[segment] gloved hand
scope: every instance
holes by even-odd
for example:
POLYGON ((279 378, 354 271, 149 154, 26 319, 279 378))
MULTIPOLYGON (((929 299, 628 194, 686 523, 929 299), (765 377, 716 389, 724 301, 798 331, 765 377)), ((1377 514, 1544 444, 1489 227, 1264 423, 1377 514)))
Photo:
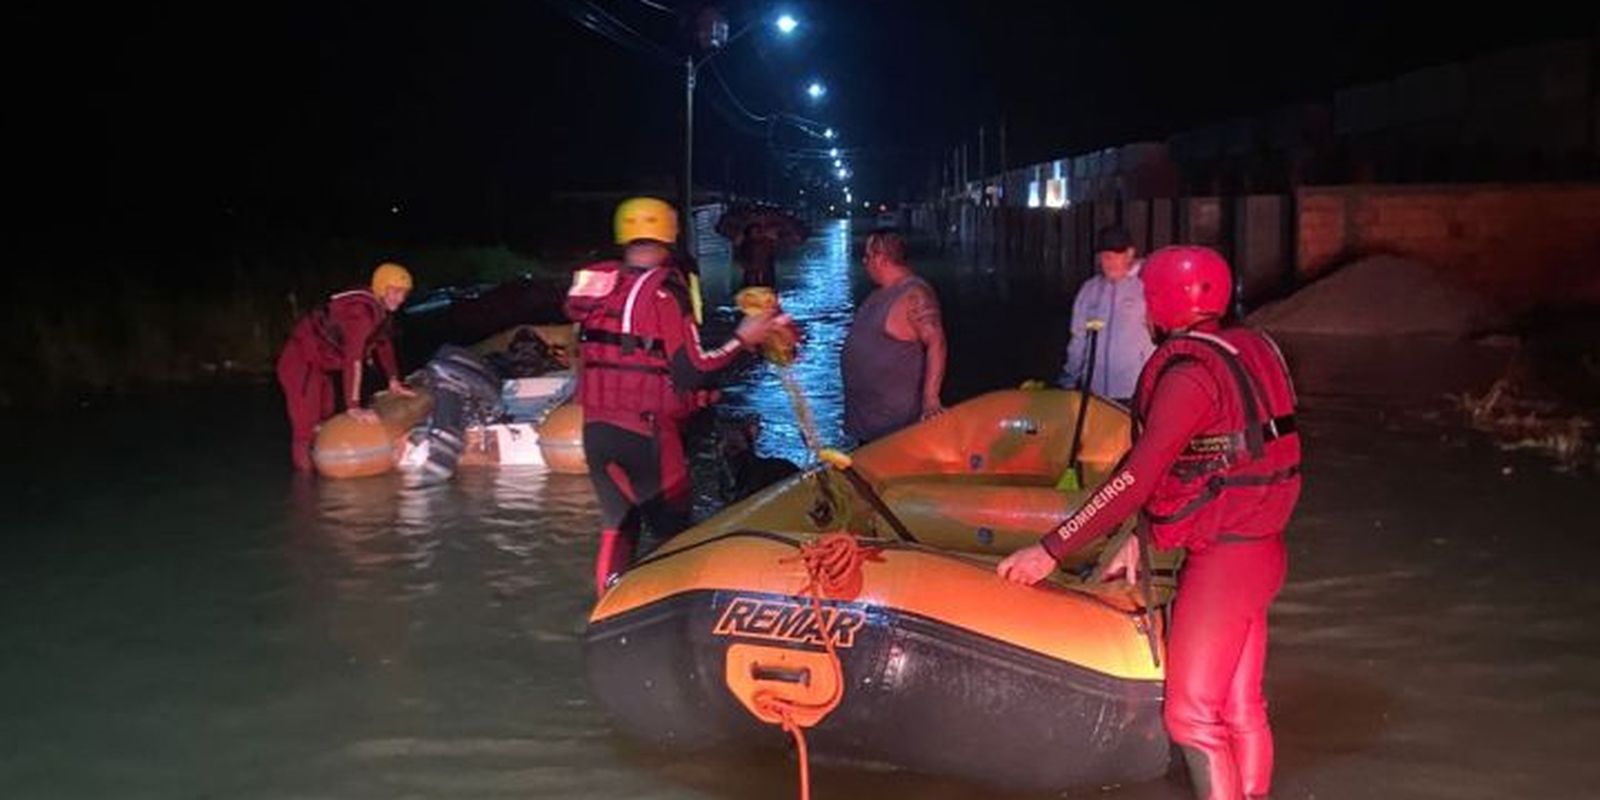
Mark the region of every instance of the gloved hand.
POLYGON ((773 329, 777 314, 770 312, 758 312, 744 317, 739 323, 735 331, 735 336, 745 347, 753 349, 764 342, 773 329))

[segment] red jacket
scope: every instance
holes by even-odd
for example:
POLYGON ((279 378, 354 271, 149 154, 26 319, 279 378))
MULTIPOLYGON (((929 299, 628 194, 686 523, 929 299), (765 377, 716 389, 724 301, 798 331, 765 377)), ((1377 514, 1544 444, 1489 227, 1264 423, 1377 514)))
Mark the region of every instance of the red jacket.
POLYGON ((644 269, 610 261, 587 265, 576 273, 566 303, 567 316, 580 324, 580 371, 578 394, 587 422, 606 422, 649 435, 653 420, 676 422, 698 407, 695 394, 712 374, 732 364, 743 351, 736 337, 709 353, 702 349, 685 288, 675 271, 666 267, 644 269))
POLYGON ((304 357, 312 359, 319 370, 340 370, 343 374, 345 398, 358 396, 355 365, 374 355, 388 378, 397 378, 399 373, 392 338, 392 324, 389 312, 375 295, 363 288, 335 293, 321 306, 298 321, 291 335, 291 341, 299 345, 304 357))
POLYGON ((1058 560, 1106 533, 1136 512, 1142 512, 1159 548, 1186 547, 1198 552, 1221 540, 1264 538, 1282 533, 1300 493, 1300 444, 1293 417, 1294 395, 1288 371, 1274 344, 1263 334, 1243 327, 1178 334, 1163 343, 1142 370, 1135 402, 1140 432, 1121 468, 1070 517, 1040 541, 1058 560))

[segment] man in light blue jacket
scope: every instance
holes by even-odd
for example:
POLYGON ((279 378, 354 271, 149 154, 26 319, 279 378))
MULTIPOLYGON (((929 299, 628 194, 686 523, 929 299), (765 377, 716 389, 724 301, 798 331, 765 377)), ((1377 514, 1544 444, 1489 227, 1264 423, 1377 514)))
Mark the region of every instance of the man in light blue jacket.
POLYGON ((1086 368, 1088 355, 1086 325, 1091 320, 1102 320, 1105 326, 1097 335, 1094 375, 1089 392, 1129 405, 1141 370, 1154 348, 1145 319, 1146 310, 1136 251, 1130 235, 1121 227, 1107 227, 1097 233, 1096 259, 1100 274, 1090 278, 1080 287, 1074 302, 1066 361, 1058 382, 1062 388, 1077 388, 1086 368))

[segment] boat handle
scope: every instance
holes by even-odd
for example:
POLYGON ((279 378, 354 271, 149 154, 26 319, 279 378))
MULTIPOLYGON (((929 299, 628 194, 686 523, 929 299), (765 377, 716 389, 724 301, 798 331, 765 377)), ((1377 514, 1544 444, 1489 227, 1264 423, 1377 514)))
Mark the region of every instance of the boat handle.
POLYGON ((789 668, 778 666, 763 666, 759 664, 751 664, 751 678, 758 681, 774 681, 797 684, 810 686, 810 669, 805 667, 797 668, 789 668))

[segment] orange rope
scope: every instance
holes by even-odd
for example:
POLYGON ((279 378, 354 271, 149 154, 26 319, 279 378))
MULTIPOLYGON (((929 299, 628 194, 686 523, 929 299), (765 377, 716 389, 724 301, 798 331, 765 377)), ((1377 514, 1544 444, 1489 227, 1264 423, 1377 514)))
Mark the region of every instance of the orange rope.
MULTIPOLYGON (((780 563, 804 562, 809 579, 802 591, 810 594, 813 612, 820 626, 822 618, 822 598, 825 593, 830 599, 852 599, 861 592, 863 580, 861 570, 862 562, 880 560, 877 548, 862 547, 849 533, 833 533, 802 545, 798 556, 782 559, 780 563)), ((834 673, 834 692, 827 701, 811 704, 804 704, 776 696, 770 691, 757 692, 752 699, 758 708, 779 718, 781 726, 795 741, 799 766, 800 800, 810 800, 808 751, 802 725, 795 722, 792 711, 797 708, 826 709, 838 703, 844 690, 843 669, 830 630, 823 635, 824 646, 834 673)))

